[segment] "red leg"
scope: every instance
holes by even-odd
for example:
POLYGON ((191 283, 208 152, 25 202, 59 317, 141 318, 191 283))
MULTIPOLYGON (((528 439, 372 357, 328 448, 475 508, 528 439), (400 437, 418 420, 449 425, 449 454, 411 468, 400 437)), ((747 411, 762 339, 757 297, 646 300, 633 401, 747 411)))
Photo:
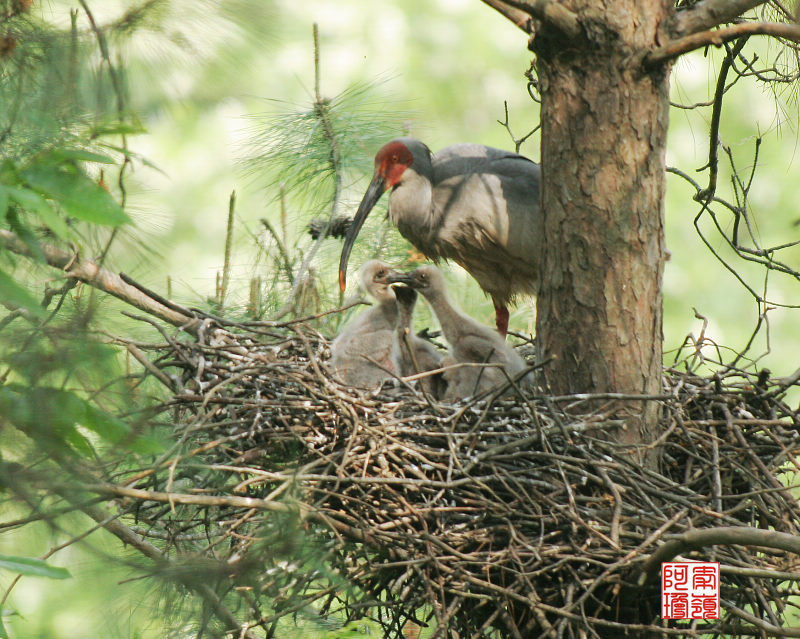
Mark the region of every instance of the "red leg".
POLYGON ((496 313, 496 326, 499 333, 504 339, 507 336, 509 319, 509 312, 505 304, 499 303, 497 301, 493 300, 496 313))

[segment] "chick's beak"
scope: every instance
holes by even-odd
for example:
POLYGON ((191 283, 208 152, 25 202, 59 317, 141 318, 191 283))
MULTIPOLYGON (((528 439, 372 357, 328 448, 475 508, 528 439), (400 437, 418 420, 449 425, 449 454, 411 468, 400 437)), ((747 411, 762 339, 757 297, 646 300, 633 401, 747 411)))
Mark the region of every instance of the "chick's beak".
POLYGON ((408 286, 413 287, 413 279, 410 275, 406 273, 394 272, 387 277, 386 281, 391 284, 403 284, 408 286))

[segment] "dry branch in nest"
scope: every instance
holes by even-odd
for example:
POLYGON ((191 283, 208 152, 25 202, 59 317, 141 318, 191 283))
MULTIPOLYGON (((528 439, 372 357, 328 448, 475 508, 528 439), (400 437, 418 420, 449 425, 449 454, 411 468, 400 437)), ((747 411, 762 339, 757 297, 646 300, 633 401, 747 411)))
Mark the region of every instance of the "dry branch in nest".
POLYGON ((663 409, 660 473, 638 465, 609 435, 625 424, 613 416, 613 405, 639 406, 643 400, 614 396, 552 397, 520 393, 454 405, 436 404, 405 384, 362 393, 339 384, 327 370, 328 341, 305 324, 253 324, 208 332, 210 343, 174 338, 146 350, 150 364, 175 391, 169 405, 178 444, 171 457, 143 473, 92 489, 135 500, 136 529, 178 555, 218 560, 231 587, 224 601, 239 615, 241 636, 273 636, 282 617, 343 615, 346 619, 371 618, 392 638, 416 625, 431 627, 426 637, 593 637, 657 631, 663 636, 800 636, 790 623, 800 572, 797 560, 800 510, 792 494, 797 467, 799 416, 781 400, 793 379, 780 381, 734 369, 711 379, 668 370, 660 402, 663 409), (658 562, 677 558, 722 562, 722 619, 697 622, 663 622, 659 617, 658 562))

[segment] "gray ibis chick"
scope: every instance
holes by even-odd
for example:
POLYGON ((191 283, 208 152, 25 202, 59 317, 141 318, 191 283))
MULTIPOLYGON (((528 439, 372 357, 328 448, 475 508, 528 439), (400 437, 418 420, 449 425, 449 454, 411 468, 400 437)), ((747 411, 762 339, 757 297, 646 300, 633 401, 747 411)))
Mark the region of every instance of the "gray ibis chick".
MULTIPOLYGON (((403 377, 410 376, 440 368, 442 356, 436 348, 428 341, 420 337, 413 332, 413 316, 418 294, 414 289, 406 286, 396 286, 394 290, 398 306, 398 323, 397 328, 400 357, 400 369, 403 377)), ((440 373, 419 379, 421 388, 438 399, 442 397, 445 389, 445 383, 440 373)))
POLYGON ((536 294, 538 286, 537 256, 541 253, 542 237, 539 197, 541 177, 539 165, 519 154, 476 144, 455 144, 432 154, 426 145, 412 137, 402 137, 388 143, 376 154, 374 175, 347 233, 340 258, 339 281, 342 291, 346 285, 346 268, 352 246, 367 216, 385 191, 390 189, 389 216, 401 234, 420 251, 433 260, 452 259, 472 275, 495 304, 497 329, 505 338, 509 316, 507 305, 517 294, 536 294))
MULTIPOLYGON (((448 364, 472 363, 484 363, 501 364, 509 376, 513 377, 527 368, 524 361, 499 333, 473 319, 462 312, 451 302, 447 294, 444 277, 439 269, 432 265, 425 265, 407 274, 395 274, 388 277, 389 282, 401 282, 416 290, 427 299, 438 319, 443 333, 450 346, 450 352, 446 360, 448 364)), ((489 390, 507 381, 506 376, 499 367, 459 367, 445 373, 447 388, 443 399, 452 401, 489 390)))
POLYGON ((343 382, 352 386, 375 387, 384 381, 401 375, 400 354, 397 329, 399 314, 395 292, 387 279, 389 275, 397 273, 390 266, 378 260, 371 260, 362 266, 360 273, 360 283, 364 290, 377 301, 377 305, 364 310, 348 323, 331 344, 331 367, 343 382))

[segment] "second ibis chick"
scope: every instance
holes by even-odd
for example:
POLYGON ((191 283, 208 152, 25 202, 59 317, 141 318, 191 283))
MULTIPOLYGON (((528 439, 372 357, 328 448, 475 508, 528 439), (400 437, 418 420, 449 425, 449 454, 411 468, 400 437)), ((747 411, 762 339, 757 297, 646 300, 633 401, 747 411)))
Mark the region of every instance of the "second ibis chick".
POLYGON ((397 328, 399 317, 399 310, 394 290, 387 280, 388 276, 397 273, 388 265, 378 260, 371 260, 363 265, 360 272, 360 281, 362 288, 379 303, 363 311, 347 324, 331 344, 331 367, 343 382, 351 386, 377 387, 381 382, 401 376, 400 351, 397 328))
MULTIPOLYGON (((506 373, 512 378, 527 368, 525 362, 497 331, 481 324, 458 309, 449 299, 444 278, 440 270, 433 265, 425 265, 407 274, 393 274, 388 277, 389 282, 401 282, 416 290, 427 299, 436 315, 445 338, 450 346, 449 356, 445 358, 448 364, 500 364, 505 372, 499 367, 466 366, 452 369, 444 374, 447 386, 443 399, 453 401, 489 390, 507 381, 506 373)), ((529 383, 526 376, 524 383, 529 383)))

